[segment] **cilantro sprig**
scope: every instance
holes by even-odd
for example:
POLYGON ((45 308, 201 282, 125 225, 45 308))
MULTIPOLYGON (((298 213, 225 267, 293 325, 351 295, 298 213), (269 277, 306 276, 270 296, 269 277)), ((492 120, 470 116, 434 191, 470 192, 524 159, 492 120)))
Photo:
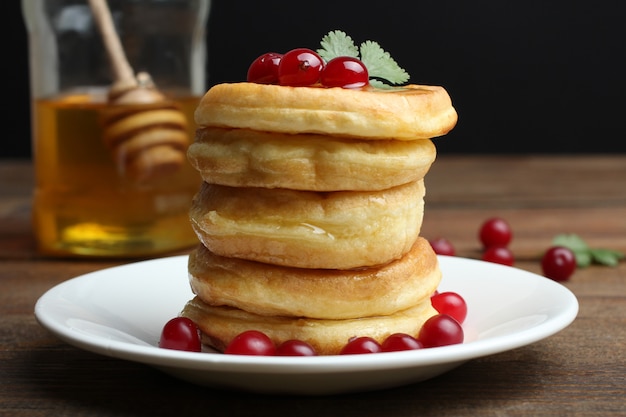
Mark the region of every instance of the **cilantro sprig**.
POLYGON ((621 260, 625 258, 625 254, 619 251, 602 248, 591 248, 582 238, 575 234, 560 234, 555 236, 552 243, 555 246, 564 246, 570 249, 575 255, 578 267, 582 268, 587 267, 593 263, 613 267, 617 266, 621 260))
POLYGON ((367 68, 370 79, 370 84, 377 87, 388 87, 389 85, 382 80, 395 85, 406 83, 410 77, 408 73, 396 63, 396 61, 376 42, 368 40, 362 43, 358 48, 352 38, 344 32, 339 30, 335 30, 330 32, 324 36, 320 44, 321 48, 315 51, 327 62, 334 58, 341 56, 349 56, 355 58, 360 59, 367 68))

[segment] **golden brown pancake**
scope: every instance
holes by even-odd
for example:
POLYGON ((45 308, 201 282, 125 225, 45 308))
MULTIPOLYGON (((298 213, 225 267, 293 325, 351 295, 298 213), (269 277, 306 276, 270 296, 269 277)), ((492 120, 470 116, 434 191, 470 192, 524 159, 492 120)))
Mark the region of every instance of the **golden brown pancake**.
POLYGON ((427 240, 420 237, 405 256, 382 266, 349 270, 306 269, 279 266, 214 255, 201 244, 190 255, 188 266, 190 284, 194 293, 207 304, 217 306, 230 306, 261 315, 300 316, 324 319, 345 319, 390 314, 416 305, 433 294, 440 282, 441 274, 436 256, 427 240))
POLYGON ((303 87, 291 87, 240 82, 219 84, 209 89, 200 101, 195 113, 195 122, 201 128, 210 126, 221 127, 244 128, 260 131, 280 132, 293 134, 314 133, 363 139, 393 139, 404 140, 429 139, 446 134, 457 123, 457 114, 445 89, 438 86, 408 85, 389 89, 358 89, 303 87))
POLYGON ((277 189, 227 187, 205 182, 193 200, 190 211, 191 224, 202 243, 212 252, 221 256, 232 257, 279 265, 304 268, 333 269, 346 269, 385 264, 401 257, 408 252, 419 235, 423 216, 423 198, 425 191, 422 180, 379 191, 318 192, 277 189))
POLYGON ((314 134, 295 134, 262 132, 248 129, 232 129, 209 127, 197 130, 195 141, 188 149, 187 156, 192 166, 197 169, 206 182, 237 187, 283 188, 314 191, 367 190, 380 190, 422 179, 435 159, 437 150, 430 139, 409 141, 387 140, 357 140, 314 134))
POLYGON ((416 336, 426 320, 436 314, 429 298, 418 305, 389 315, 340 320, 317 319, 280 316, 264 316, 246 312, 237 308, 210 306, 204 303, 196 296, 186 304, 181 314, 195 322, 202 332, 203 342, 222 352, 234 337, 247 330, 256 330, 265 333, 277 345, 292 338, 310 343, 319 355, 330 355, 339 354, 344 345, 353 337, 368 336, 382 343, 386 337, 394 333, 404 333, 416 336))
POLYGON ((416 336, 426 320, 437 313, 429 300, 442 278, 437 258, 427 240, 419 237, 423 216, 425 187, 423 179, 434 160, 436 152, 431 139, 446 134, 457 123, 457 114, 446 91, 443 87, 415 85, 386 89, 354 89, 282 86, 244 83, 214 85, 202 98, 195 112, 196 140, 187 153, 189 161, 201 174, 205 181, 191 204, 190 221, 202 245, 190 254, 188 268, 190 284, 196 296, 186 304, 181 314, 199 324, 204 342, 222 352, 234 337, 247 330, 258 330, 268 335, 277 345, 292 338, 310 343, 320 355, 338 354, 351 338, 367 335, 381 342, 392 333, 405 333, 416 336))

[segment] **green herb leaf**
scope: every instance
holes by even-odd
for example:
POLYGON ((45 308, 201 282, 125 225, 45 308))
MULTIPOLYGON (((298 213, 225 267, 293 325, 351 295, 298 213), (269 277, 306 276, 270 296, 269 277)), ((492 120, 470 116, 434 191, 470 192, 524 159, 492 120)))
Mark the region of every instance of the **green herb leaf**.
POLYGON ((576 258, 576 262, 578 267, 581 268, 585 268, 591 265, 593 259, 589 251, 573 251, 576 258))
POLYGON ((330 32, 324 36, 321 42, 322 48, 317 50, 317 53, 327 62, 336 57, 341 56, 348 56, 358 58, 359 56, 359 51, 351 37, 339 30, 335 30, 330 32))
POLYGON ((396 63, 389 53, 383 50, 378 43, 371 41, 364 41, 358 49, 351 37, 339 30, 335 30, 328 33, 321 41, 321 48, 316 52, 327 62, 334 58, 341 56, 348 56, 360 59, 367 68, 370 78, 370 84, 376 87, 383 88, 389 88, 389 86, 381 80, 385 80, 392 84, 402 84, 407 82, 410 77, 408 73, 396 63))
POLYGON ((555 246, 563 246, 568 248, 573 251, 574 255, 576 256, 577 266, 581 268, 587 267, 593 263, 608 266, 617 266, 620 260, 624 259, 625 254, 621 252, 609 249, 597 248, 590 248, 584 240, 575 234, 561 234, 554 237, 552 244, 555 246))
POLYGON ((367 68, 370 78, 378 78, 386 80, 394 84, 401 84, 407 82, 409 78, 408 73, 397 64, 395 60, 391 58, 390 54, 382 49, 378 43, 371 41, 362 42, 360 49, 361 55, 361 59, 367 68))
POLYGON ((371 86, 380 89, 392 90, 394 87, 388 84, 387 84, 380 80, 374 78, 370 78, 369 82, 371 86))
POLYGON ((588 252, 589 247, 584 240, 575 234, 561 234, 556 236, 555 236, 552 243, 556 246, 564 246, 570 249, 575 252, 580 251, 588 252))
POLYGON ((620 260, 624 259, 624 254, 618 251, 611 250, 607 249, 590 249, 591 256, 595 262, 600 264, 614 267, 618 265, 620 260))

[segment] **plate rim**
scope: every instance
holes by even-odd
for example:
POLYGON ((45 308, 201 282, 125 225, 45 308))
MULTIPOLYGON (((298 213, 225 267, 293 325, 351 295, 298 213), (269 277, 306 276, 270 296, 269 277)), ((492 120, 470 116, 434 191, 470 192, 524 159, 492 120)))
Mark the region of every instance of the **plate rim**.
POLYGON ((66 343, 91 352, 115 358, 137 362, 156 367, 171 367, 188 370, 280 374, 304 373, 314 374, 382 370, 391 370, 403 367, 415 367, 459 363, 499 353, 531 344, 553 335, 569 326, 577 316, 580 307, 576 296, 564 285, 526 270, 463 257, 438 255, 444 270, 447 264, 451 265, 458 262, 467 263, 477 267, 500 268, 504 272, 526 275, 532 279, 537 280, 568 298, 567 306, 549 320, 515 333, 466 342, 461 344, 412 351, 380 353, 376 355, 377 360, 368 355, 367 359, 362 355, 335 355, 308 357, 271 357, 189 352, 170 350, 147 344, 142 345, 94 337, 88 338, 57 321, 45 313, 55 294, 90 280, 99 280, 102 276, 126 269, 141 268, 147 264, 154 266, 160 263, 180 263, 186 265, 187 255, 172 256, 128 263, 98 270, 79 275, 59 283, 46 291, 36 301, 34 311, 36 319, 41 325, 66 343), (538 333, 537 326, 543 330, 538 333))

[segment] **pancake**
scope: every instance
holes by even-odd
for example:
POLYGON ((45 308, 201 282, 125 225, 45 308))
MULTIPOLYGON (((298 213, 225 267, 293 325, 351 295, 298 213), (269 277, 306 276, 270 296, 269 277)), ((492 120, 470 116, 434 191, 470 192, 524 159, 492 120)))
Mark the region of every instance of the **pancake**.
POLYGON ((276 189, 228 187, 204 182, 193 200, 190 210, 191 225, 204 246, 217 255, 299 268, 346 269, 385 264, 401 257, 408 252, 419 235, 422 222, 425 190, 423 179, 381 191, 360 191, 319 192, 276 189))
POLYGON ((190 255, 188 265, 190 285, 194 293, 206 304, 218 306, 229 306, 262 315, 299 316, 324 319, 346 319, 377 315, 387 315, 416 305, 433 294, 440 282, 441 276, 437 258, 428 241, 420 237, 407 254, 400 259, 379 267, 363 268, 352 270, 325 270, 284 267, 220 256, 213 254, 200 244, 190 255))
POLYGON ((210 126, 221 127, 246 128, 254 130, 295 134, 314 133, 363 139, 391 139, 404 140, 429 139, 443 135, 452 129, 457 121, 457 114, 445 89, 438 86, 409 85, 387 89, 355 89, 308 87, 290 87, 242 82, 218 84, 209 89, 202 98, 195 112, 195 123, 201 128, 210 126))
POLYGON ((194 321, 202 331, 202 342, 222 352, 234 337, 246 330, 259 330, 271 338, 277 345, 292 338, 310 343, 319 355, 338 355, 345 344, 353 337, 366 336, 372 337, 381 343, 385 338, 394 333, 406 333, 415 337, 426 320, 437 313, 428 299, 416 306, 389 315, 340 320, 332 320, 277 316, 267 316, 250 313, 231 307, 209 306, 196 297, 184 306, 181 315, 194 321))
POLYGON ((197 130, 195 141, 187 151, 188 160, 206 182, 236 187, 257 187, 320 191, 354 190, 358 191, 381 190, 421 179, 425 176, 436 156, 435 147, 430 139, 409 141, 387 140, 359 140, 312 134, 294 134, 261 132, 248 129, 230 129, 210 127, 197 130))

